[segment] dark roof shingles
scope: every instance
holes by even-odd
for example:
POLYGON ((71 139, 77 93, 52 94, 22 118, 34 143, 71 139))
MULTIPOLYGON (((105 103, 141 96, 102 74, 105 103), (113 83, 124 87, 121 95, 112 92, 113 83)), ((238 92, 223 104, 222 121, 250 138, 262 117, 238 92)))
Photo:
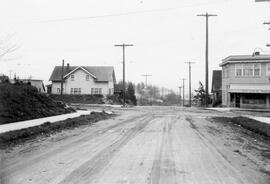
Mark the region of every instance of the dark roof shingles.
MULTIPOLYGON (((111 82, 115 81, 114 70, 114 68, 110 66, 80 66, 85 69, 90 73, 97 77, 96 81, 99 82, 111 81, 111 82)), ((61 81, 62 66, 55 66, 55 67, 50 77, 49 81, 61 81)), ((64 68, 64 73, 63 71, 64 76, 72 71, 78 67, 79 66, 69 66, 69 68, 68 70, 66 65, 64 68)))

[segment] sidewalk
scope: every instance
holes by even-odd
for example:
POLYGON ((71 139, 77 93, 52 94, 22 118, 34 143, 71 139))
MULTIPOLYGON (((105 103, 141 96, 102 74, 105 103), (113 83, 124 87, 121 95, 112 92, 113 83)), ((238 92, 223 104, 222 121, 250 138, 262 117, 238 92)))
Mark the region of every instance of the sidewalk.
POLYGON ((89 114, 92 112, 90 111, 84 111, 80 110, 74 113, 65 114, 54 116, 47 117, 43 118, 36 119, 23 121, 17 122, 1 125, 0 126, 0 134, 6 132, 10 131, 17 130, 21 129, 35 126, 40 125, 46 122, 50 122, 53 123, 58 121, 65 120, 69 118, 80 117, 78 116, 83 115, 89 114))
MULTIPOLYGON (((213 110, 221 112, 228 112, 232 111, 230 112, 237 111, 248 111, 263 112, 270 111, 267 109, 249 109, 233 108, 205 108, 208 110, 213 110)), ((270 124, 270 117, 262 117, 258 116, 244 115, 240 115, 243 116, 247 117, 251 119, 252 119, 265 123, 270 124)))
POLYGON ((246 117, 259 121, 265 123, 270 124, 270 117, 259 117, 246 115, 246 117))

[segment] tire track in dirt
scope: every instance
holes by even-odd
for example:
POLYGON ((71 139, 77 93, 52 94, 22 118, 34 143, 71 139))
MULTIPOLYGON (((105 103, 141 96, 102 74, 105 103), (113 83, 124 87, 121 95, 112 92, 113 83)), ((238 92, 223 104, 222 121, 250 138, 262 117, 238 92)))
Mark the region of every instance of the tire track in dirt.
POLYGON ((18 163, 15 161, 12 163, 8 163, 8 164, 3 161, 4 165, 2 165, 0 172, 3 181, 6 178, 11 178, 14 173, 18 171, 19 172, 25 168, 26 167, 30 167, 35 164, 58 154, 60 154, 69 150, 72 148, 75 148, 70 151, 75 151, 80 149, 80 147, 84 146, 85 143, 93 138, 95 138, 98 136, 107 136, 102 134, 112 129, 114 129, 120 127, 122 128, 124 124, 125 125, 135 121, 141 121, 147 117, 146 113, 138 115, 135 116, 120 122, 112 125, 110 125, 101 130, 97 130, 88 135, 79 138, 68 142, 64 145, 62 144, 58 147, 55 149, 51 149, 45 150, 42 154, 38 155, 33 158, 33 157, 24 160, 18 163))
POLYGON ((172 127, 173 123, 171 117, 168 122, 165 118, 164 120, 161 145, 160 146, 156 153, 156 157, 153 163, 153 165, 151 171, 149 183, 152 184, 165 184, 163 183, 177 184, 176 176, 177 174, 176 166, 175 161, 172 154, 173 153, 172 148, 173 150, 172 141, 172 133, 171 135, 172 127))
MULTIPOLYGON (((230 161, 225 154, 224 154, 215 146, 213 142, 206 137, 199 131, 197 126, 195 125, 191 116, 186 116, 186 120, 190 123, 190 127, 194 130, 197 135, 202 141, 202 142, 208 150, 209 149, 212 153, 216 153, 218 154, 213 154, 217 159, 215 160, 219 161, 219 164, 224 165, 224 168, 229 168, 227 169, 231 172, 229 173, 227 173, 225 169, 224 169, 222 174, 227 176, 228 178, 231 177, 235 178, 237 180, 237 184, 246 184, 250 182, 248 181, 239 174, 239 170, 238 172, 231 164, 230 161)), ((212 164, 215 168, 216 166, 216 164, 212 164)), ((219 170, 217 169, 216 169, 217 171, 219 170)))
POLYGON ((141 122, 134 127, 125 132, 123 136, 112 144, 101 151, 95 156, 83 164, 78 168, 75 170, 59 183, 60 184, 66 184, 77 183, 75 184, 84 183, 90 183, 95 177, 109 162, 114 155, 119 150, 144 129, 152 119, 153 117, 152 115, 148 115, 142 119, 141 122))

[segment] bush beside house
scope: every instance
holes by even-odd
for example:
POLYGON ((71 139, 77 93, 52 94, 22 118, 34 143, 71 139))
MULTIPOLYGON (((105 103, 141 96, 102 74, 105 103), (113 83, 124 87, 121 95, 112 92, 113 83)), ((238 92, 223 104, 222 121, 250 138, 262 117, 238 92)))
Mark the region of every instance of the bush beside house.
POLYGON ((57 101, 62 101, 66 103, 74 103, 91 104, 104 104, 103 97, 104 99, 103 95, 73 95, 63 94, 61 98, 61 95, 50 94, 49 97, 57 101))

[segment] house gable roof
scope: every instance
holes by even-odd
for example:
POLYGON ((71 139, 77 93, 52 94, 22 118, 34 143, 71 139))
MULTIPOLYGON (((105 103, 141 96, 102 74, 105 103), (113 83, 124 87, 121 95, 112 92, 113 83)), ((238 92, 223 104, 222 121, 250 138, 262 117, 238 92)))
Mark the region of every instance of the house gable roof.
MULTIPOLYGON (((86 71, 92 75, 96 77, 94 78, 96 82, 116 82, 114 70, 115 69, 111 66, 68 66, 70 67, 64 66, 64 70, 63 75, 66 76, 68 75, 66 74, 70 74, 72 73, 81 67, 84 71, 86 71)), ((61 78, 62 66, 55 66, 55 67, 50 77, 49 81, 61 82, 61 78)))
POLYGON ((90 75, 95 79, 98 77, 95 76, 87 70, 84 68, 80 66, 76 67, 76 68, 65 75, 64 76, 65 79, 67 77, 79 69, 80 69, 84 71, 90 75))
POLYGON ((213 92, 221 90, 222 84, 222 71, 220 70, 213 70, 212 81, 212 92, 213 92))

